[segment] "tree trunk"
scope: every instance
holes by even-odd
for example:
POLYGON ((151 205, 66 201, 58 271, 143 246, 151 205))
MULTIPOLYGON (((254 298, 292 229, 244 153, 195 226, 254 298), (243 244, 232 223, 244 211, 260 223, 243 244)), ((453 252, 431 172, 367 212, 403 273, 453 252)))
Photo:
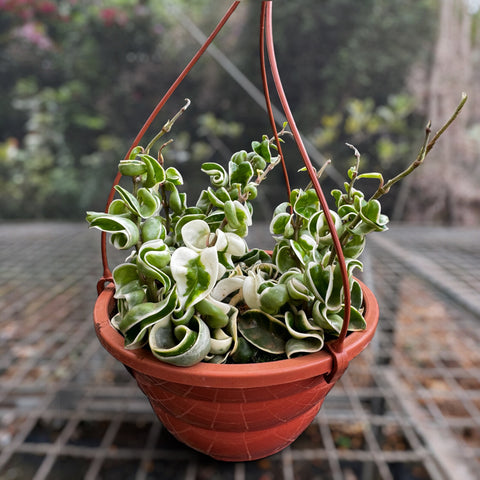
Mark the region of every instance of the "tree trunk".
MULTIPOLYGON (((467 134, 467 126, 472 115, 472 106, 468 100, 467 105, 454 123, 439 141, 425 161, 425 163, 410 179, 410 192, 407 203, 406 220, 450 224, 467 224, 478 223, 480 219, 480 190, 478 189, 480 172, 478 166, 478 154, 469 142, 467 134)), ((435 48, 428 95, 428 116, 432 121, 433 133, 451 116, 460 100, 462 90, 474 98, 477 87, 472 80, 473 51, 472 38, 472 16, 468 11, 465 0, 441 0, 438 36, 435 48)))

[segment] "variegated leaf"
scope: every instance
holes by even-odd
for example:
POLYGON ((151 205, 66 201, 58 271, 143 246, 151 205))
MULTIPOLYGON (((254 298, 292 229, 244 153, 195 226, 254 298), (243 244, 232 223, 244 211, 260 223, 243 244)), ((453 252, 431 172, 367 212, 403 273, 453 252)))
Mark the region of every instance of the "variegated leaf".
POLYGON ((163 362, 183 367, 193 366, 203 360, 209 353, 211 346, 210 332, 208 327, 199 317, 193 316, 188 326, 182 325, 172 328, 171 324, 162 322, 155 325, 151 329, 149 335, 149 345, 153 354, 163 362))
POLYGON ((146 154, 139 154, 138 157, 145 163, 146 167, 146 177, 143 182, 144 187, 150 188, 157 184, 165 182, 166 177, 164 169, 156 159, 150 155, 146 154))
POLYGON ((195 309, 201 316, 201 317, 211 329, 227 327, 229 320, 229 314, 231 309, 229 305, 225 303, 216 300, 209 295, 197 303, 195 305, 195 309))
POLYGON ((254 172, 253 166, 247 161, 247 162, 236 163, 231 161, 229 163, 229 180, 231 185, 239 184, 243 186, 246 186, 253 176, 254 172))
POLYGON ((270 314, 275 315, 280 309, 284 305, 290 300, 287 287, 285 284, 278 284, 271 287, 265 288, 261 293, 260 298, 260 302, 262 310, 270 314))
POLYGON ((186 247, 198 252, 208 247, 210 242, 211 236, 210 228, 206 221, 199 219, 193 219, 182 227, 181 233, 183 241, 186 247))
POLYGON ((130 349, 135 349, 140 348, 147 342, 148 332, 149 328, 156 323, 161 321, 165 323, 169 322, 169 318, 175 307, 177 299, 175 290, 172 290, 167 298, 160 302, 156 303, 148 302, 139 304, 132 307, 122 318, 117 321, 116 326, 123 334, 125 338, 125 348, 130 349))
POLYGON ((151 217, 144 221, 141 229, 142 233, 142 239, 145 243, 151 240, 161 239, 164 240, 166 235, 166 230, 160 217, 151 217))
POLYGON ((174 167, 170 167, 166 169, 166 180, 174 185, 178 186, 183 184, 183 180, 182 176, 179 171, 175 168, 174 167))
POLYGON ((129 308, 145 301, 146 295, 144 288, 140 282, 137 266, 135 264, 127 263, 118 265, 113 271, 112 274, 115 285, 115 293, 114 297, 118 300, 124 300, 127 304, 129 308))
POLYGON ((287 271, 298 266, 296 256, 291 250, 289 244, 282 244, 284 245, 277 244, 274 250, 274 254, 273 259, 278 268, 282 273, 287 271))
POLYGON ((186 247, 181 247, 173 252, 170 263, 172 275, 177 285, 177 289, 180 302, 182 308, 187 308, 194 305, 207 296, 213 288, 217 279, 219 264, 216 249, 213 247, 209 247, 198 253, 186 247))
POLYGON ((138 252, 137 265, 141 272, 159 281, 164 287, 165 291, 169 291, 172 283, 169 275, 164 270, 167 265, 169 265, 171 259, 171 255, 168 247, 161 238, 143 243, 138 252))
MULTIPOLYGON (((327 220, 323 211, 320 211, 313 214, 310 218, 308 224, 308 229, 311 235, 320 246, 332 245, 332 239, 331 232, 328 225, 327 220)), ((333 221, 338 235, 341 235, 343 227, 342 220, 334 211, 329 211, 333 221)))
POLYGON ((310 322, 303 309, 296 314, 290 311, 285 313, 285 323, 291 337, 286 343, 286 352, 288 359, 298 354, 311 353, 316 352, 322 349, 324 345, 324 330, 313 322, 310 322))
POLYGON ((238 319, 238 330, 246 340, 256 347, 263 351, 273 354, 281 354, 285 353, 285 343, 289 338, 289 334, 285 325, 274 317, 265 313, 260 310, 251 309, 243 313, 238 319))
POLYGON ((87 220, 90 224, 90 227, 98 229, 107 233, 111 233, 110 242, 118 249, 127 249, 133 247, 139 241, 139 231, 135 223, 127 218, 120 216, 103 213, 91 212, 87 212, 87 220))
POLYGON ((129 176, 133 177, 140 176, 146 173, 147 168, 144 162, 140 160, 136 159, 126 159, 124 160, 120 160, 118 167, 120 173, 125 176, 129 176))
POLYGON ((228 175, 224 168, 220 165, 216 163, 211 162, 207 162, 202 164, 201 170, 210 176, 210 181, 213 187, 219 188, 220 187, 224 187, 228 185, 228 175))
POLYGON ((223 355, 230 351, 231 346, 232 348, 233 341, 232 337, 226 334, 222 329, 218 328, 213 330, 210 340, 211 345, 209 353, 215 355, 223 355))
POLYGON ((308 219, 313 215, 319 210, 319 201, 316 192, 312 189, 308 189, 310 190, 304 191, 300 190, 293 207, 296 214, 303 218, 308 219))

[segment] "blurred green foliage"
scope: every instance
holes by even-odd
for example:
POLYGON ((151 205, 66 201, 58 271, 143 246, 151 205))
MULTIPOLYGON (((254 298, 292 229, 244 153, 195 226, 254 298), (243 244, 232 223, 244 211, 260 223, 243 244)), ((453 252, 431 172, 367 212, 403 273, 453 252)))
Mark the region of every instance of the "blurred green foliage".
MULTIPOLYGON (((61 0, 0 0, 0 189, 0 218, 81 218, 86 209, 102 209, 118 162, 148 115, 198 47, 168 8, 169 2, 122 0, 95 1, 61 0)), ((336 160, 352 156, 343 143, 358 143, 363 152, 373 152, 385 168, 408 154, 413 128, 417 129, 413 105, 403 93, 408 68, 428 47, 435 25, 435 3, 427 0, 367 0, 361 3, 350 0, 299 0, 275 4, 274 33, 280 70, 297 120, 303 131, 336 160)), ((204 161, 211 155, 228 156, 229 152, 243 147, 268 128, 267 116, 259 109, 255 110, 245 94, 218 65, 202 61, 179 88, 178 97, 158 120, 159 127, 187 96, 194 102, 176 131, 185 130, 168 150, 179 161, 204 161)), ((249 78, 260 86, 257 55, 259 1, 249 1, 241 4, 242 11, 218 43, 249 78)), ((210 0, 175 1, 204 31, 210 31, 221 15, 217 3, 210 0)))
POLYGON ((344 111, 322 116, 319 125, 312 135, 312 139, 316 146, 327 155, 331 157, 340 141, 340 133, 345 134, 354 145, 359 149, 366 152, 363 160, 368 161, 372 168, 383 171, 400 162, 411 152, 411 144, 416 133, 411 131, 409 121, 415 111, 415 103, 412 97, 406 94, 397 94, 389 97, 384 105, 377 106, 372 98, 362 100, 354 98, 348 100, 344 111), (370 148, 364 148, 366 144, 370 148))

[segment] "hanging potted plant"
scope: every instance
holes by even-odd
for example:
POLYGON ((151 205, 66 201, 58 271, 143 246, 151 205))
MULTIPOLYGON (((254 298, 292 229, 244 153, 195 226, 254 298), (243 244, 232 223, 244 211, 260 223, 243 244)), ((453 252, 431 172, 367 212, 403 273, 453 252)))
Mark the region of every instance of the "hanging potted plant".
MULTIPOLYGON (((317 180, 321 173, 315 171, 308 159, 278 79, 270 41, 269 48, 272 70, 292 134, 300 148, 308 175, 304 188, 288 189, 287 200, 274 208, 270 225, 272 251, 246 246, 257 191, 275 166, 284 163, 280 140, 286 129, 278 133, 272 120, 273 137, 264 136, 233 155, 224 165, 208 162, 200 167, 208 184, 193 203, 182 190, 182 175, 168 160, 168 142, 156 147, 158 141, 169 131, 190 102, 145 146, 138 145, 148 122, 125 158, 119 162, 119 176, 131 177, 132 189, 121 187, 116 180, 105 212, 87 212, 89 226, 101 230, 105 274, 98 284, 99 296, 94 309, 95 328, 101 344, 131 372, 165 427, 184 443, 215 458, 230 461, 254 460, 275 453, 290 444, 312 421, 328 392, 352 360, 372 340, 378 320, 378 306, 372 292, 353 275, 363 267, 360 258, 369 232, 386 230, 388 219, 382 212, 378 199, 389 191, 390 187, 420 165, 437 140, 463 107, 465 97, 450 120, 430 139, 429 128, 417 159, 396 177, 384 183, 381 173, 361 173, 359 153, 354 149, 354 164, 348 171, 344 189, 332 191, 335 208, 329 209, 317 180), (110 273, 106 260, 106 233, 115 248, 127 251, 126 260, 110 273), (377 182, 378 190, 368 199, 357 187, 360 178, 377 182)), ((267 21, 267 41, 271 36, 271 2, 262 2, 262 19, 267 21)), ((268 90, 263 69, 265 92, 269 107, 268 90)))

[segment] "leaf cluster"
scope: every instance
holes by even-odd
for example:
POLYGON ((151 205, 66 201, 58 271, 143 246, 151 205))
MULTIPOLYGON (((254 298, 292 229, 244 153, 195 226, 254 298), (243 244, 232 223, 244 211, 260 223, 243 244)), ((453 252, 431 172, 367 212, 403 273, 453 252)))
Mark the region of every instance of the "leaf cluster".
POLYGON ((250 151, 242 150, 230 157, 226 167, 214 162, 203 163, 201 169, 209 178, 210 185, 201 192, 195 204, 189 206, 186 193, 180 190, 184 179, 175 167, 166 167, 162 151, 169 142, 162 145, 156 158, 149 153, 153 144, 170 129, 187 104, 146 147, 136 147, 127 159, 119 161, 119 173, 132 179, 132 191, 116 185, 118 196, 110 205, 107 212, 87 212, 87 220, 91 227, 110 233, 110 241, 116 248, 131 251, 126 260, 112 271, 118 310, 111 324, 123 334, 127 350, 148 347, 160 361, 180 366, 190 366, 202 361, 217 363, 244 363, 288 358, 321 350, 327 341, 338 336, 342 329, 345 313, 345 293, 341 269, 326 215, 331 217, 341 244, 346 265, 351 299, 349 331, 365 329, 362 290, 353 273, 364 266, 359 259, 368 233, 387 230, 388 217, 382 214, 378 198, 387 193, 392 185, 405 177, 421 164, 440 136, 457 116, 466 100, 465 95, 451 118, 429 141, 429 127, 417 158, 402 172, 385 183, 381 173, 360 173, 360 153, 352 146, 356 162, 348 171, 343 190, 332 190, 335 209, 323 212, 315 190, 309 187, 292 189, 289 200, 278 205, 273 212, 270 229, 275 244, 273 250, 249 249, 245 239, 252 223, 253 201, 257 195, 257 189, 280 160, 276 146, 268 137, 252 142, 250 151), (367 199, 356 183, 359 178, 378 183, 376 194, 367 199))

